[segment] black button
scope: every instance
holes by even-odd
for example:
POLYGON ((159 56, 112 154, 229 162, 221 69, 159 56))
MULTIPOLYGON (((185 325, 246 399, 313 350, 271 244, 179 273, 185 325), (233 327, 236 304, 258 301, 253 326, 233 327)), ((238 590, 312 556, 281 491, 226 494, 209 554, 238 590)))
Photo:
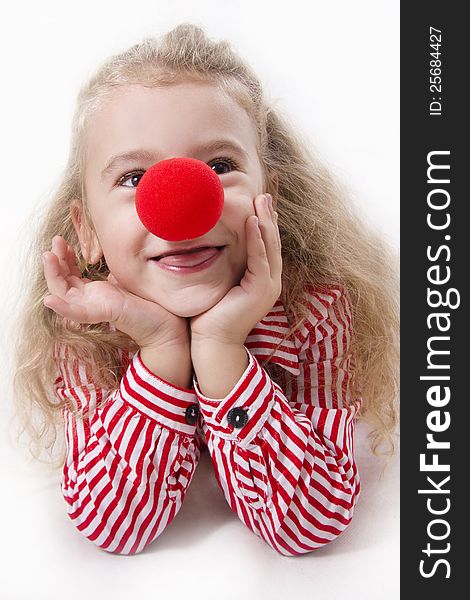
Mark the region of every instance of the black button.
POLYGON ((246 425, 248 421, 248 415, 246 410, 242 408, 236 407, 228 411, 227 417, 229 424, 236 428, 240 428, 246 425))
POLYGON ((199 412, 199 408, 198 404, 192 404, 187 407, 187 408, 185 412, 185 419, 188 424, 193 425, 196 423, 198 416, 199 412))

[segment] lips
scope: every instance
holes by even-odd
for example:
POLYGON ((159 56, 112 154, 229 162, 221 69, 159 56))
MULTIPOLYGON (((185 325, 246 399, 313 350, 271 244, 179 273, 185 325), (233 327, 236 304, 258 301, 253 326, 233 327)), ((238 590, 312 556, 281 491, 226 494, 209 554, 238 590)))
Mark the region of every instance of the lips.
POLYGON ((182 253, 168 255, 153 259, 164 265, 184 268, 185 267, 194 267, 210 259, 220 252, 221 247, 206 247, 195 250, 182 253))

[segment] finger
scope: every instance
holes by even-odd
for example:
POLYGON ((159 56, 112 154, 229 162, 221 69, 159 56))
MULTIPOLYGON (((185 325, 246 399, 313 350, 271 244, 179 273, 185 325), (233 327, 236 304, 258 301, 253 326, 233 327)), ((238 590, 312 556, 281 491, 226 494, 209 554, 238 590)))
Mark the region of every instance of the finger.
POLYGON ((270 270, 265 247, 259 224, 259 218, 255 216, 251 216, 247 219, 246 228, 247 250, 247 267, 248 271, 258 276, 265 278, 270 276, 270 270))
POLYGON ((71 274, 81 278, 82 274, 78 266, 77 258, 76 254, 74 250, 71 246, 67 244, 67 260, 71 274))
POLYGON ((279 228, 278 221, 278 213, 273 210, 273 219, 276 237, 276 255, 277 257, 274 263, 272 270, 272 276, 281 280, 283 263, 282 258, 282 245, 279 228))
POLYGON ((57 235, 52 240, 52 252, 57 256, 61 270, 62 274, 64 277, 70 274, 70 271, 67 259, 67 244, 61 236, 57 235))
POLYGON ((65 277, 72 275, 81 279, 81 273, 78 267, 76 255, 73 249, 62 236, 54 236, 52 243, 52 251, 58 258, 62 274, 65 277))
POLYGON ((260 228, 265 246, 265 250, 270 271, 271 277, 276 280, 279 277, 282 270, 282 264, 280 243, 280 239, 278 231, 277 223, 274 216, 274 211, 270 202, 264 200, 264 195, 261 196, 255 204, 258 216, 260 220, 260 228))
POLYGON ((67 302, 55 295, 47 295, 43 301, 44 305, 63 317, 75 321, 82 323, 89 323, 88 317, 86 309, 82 306, 67 302))
POLYGON ((81 292, 85 284, 90 281, 73 275, 63 276, 62 271, 57 257, 53 252, 48 252, 43 255, 44 272, 48 288, 50 293, 64 298, 71 293, 71 290, 81 292))
POLYGON ((66 294, 70 287, 62 273, 62 269, 60 265, 59 260, 55 253, 47 251, 43 255, 44 274, 45 276, 47 285, 51 294, 62 297, 66 294))

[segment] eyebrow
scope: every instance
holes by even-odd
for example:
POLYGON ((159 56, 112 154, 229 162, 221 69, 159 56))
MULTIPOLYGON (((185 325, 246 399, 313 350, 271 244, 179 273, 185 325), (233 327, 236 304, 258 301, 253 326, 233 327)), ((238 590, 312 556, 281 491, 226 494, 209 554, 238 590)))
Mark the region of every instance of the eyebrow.
MULTIPOLYGON (((101 177, 103 180, 108 177, 123 165, 130 162, 150 162, 153 164, 158 160, 158 156, 154 153, 143 149, 138 149, 114 155, 110 158, 105 167, 101 173, 101 177)), ((226 139, 220 139, 205 143, 193 148, 190 154, 192 155, 202 151, 209 153, 220 151, 229 151, 247 160, 247 155, 244 149, 236 142, 226 139)))

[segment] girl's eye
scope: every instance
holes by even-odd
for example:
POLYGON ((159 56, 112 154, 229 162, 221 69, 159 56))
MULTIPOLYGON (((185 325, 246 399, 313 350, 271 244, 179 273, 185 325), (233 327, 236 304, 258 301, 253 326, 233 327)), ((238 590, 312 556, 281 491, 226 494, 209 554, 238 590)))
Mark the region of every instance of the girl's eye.
MULTIPOLYGON (((226 174, 237 168, 238 170, 238 165, 230 158, 225 157, 216 159, 207 164, 219 175, 226 174)), ((119 178, 117 182, 118 186, 126 187, 135 190, 139 182, 145 171, 139 171, 141 170, 128 173, 119 178)))
POLYGON ((120 186, 135 189, 144 173, 144 171, 135 171, 124 175, 118 180, 117 184, 120 186), (131 182, 130 185, 125 185, 123 184, 129 180, 131 182), (135 182, 135 186, 133 185, 135 182))
POLYGON ((238 168, 237 164, 233 160, 229 158, 220 158, 212 161, 208 163, 218 175, 222 175, 227 173, 233 170, 238 168))

